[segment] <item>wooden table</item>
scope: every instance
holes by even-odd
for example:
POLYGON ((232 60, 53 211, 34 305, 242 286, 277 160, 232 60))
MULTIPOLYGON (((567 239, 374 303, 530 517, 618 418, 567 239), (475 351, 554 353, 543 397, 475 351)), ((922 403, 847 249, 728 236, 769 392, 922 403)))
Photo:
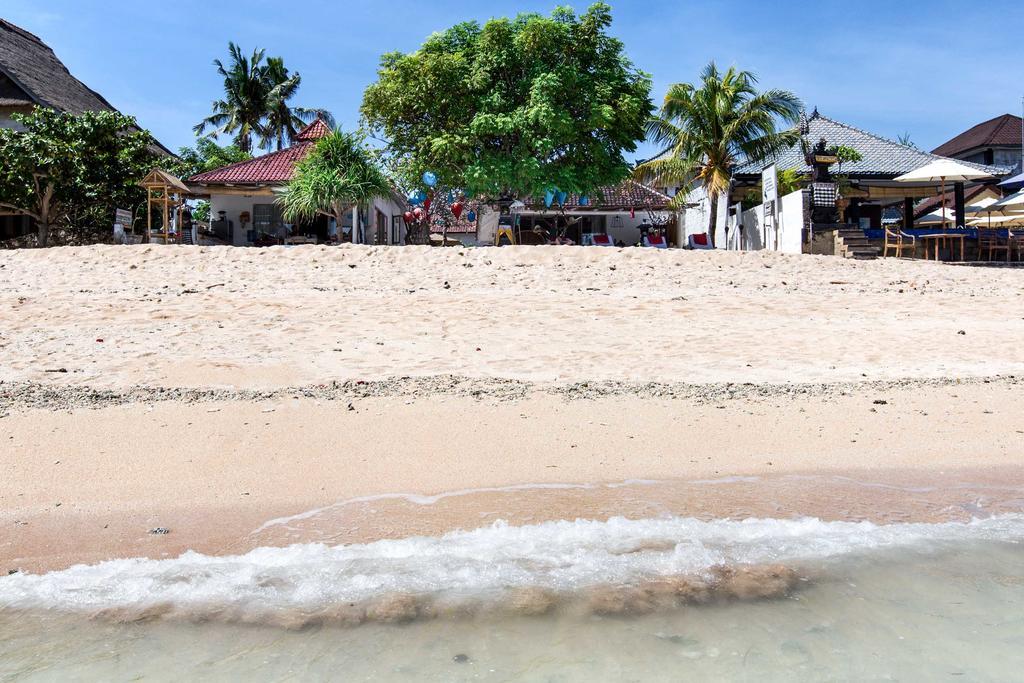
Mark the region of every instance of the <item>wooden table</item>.
POLYGON ((960 246, 960 260, 965 261, 965 241, 966 235, 963 233, 937 233, 935 234, 921 235, 918 237, 924 244, 924 254, 926 261, 928 258, 929 242, 934 243, 934 248, 935 260, 939 261, 939 252, 940 244, 947 240, 950 242, 950 252, 952 256, 952 242, 958 239, 960 246))

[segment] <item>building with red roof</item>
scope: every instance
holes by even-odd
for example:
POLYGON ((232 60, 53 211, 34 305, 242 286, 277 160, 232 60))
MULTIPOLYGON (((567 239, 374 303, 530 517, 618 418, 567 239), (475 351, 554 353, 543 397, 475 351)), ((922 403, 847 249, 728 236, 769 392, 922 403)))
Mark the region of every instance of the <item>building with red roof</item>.
POLYGON ((297 134, 294 145, 281 150, 199 174, 187 180, 195 195, 208 197, 211 204, 211 230, 223 241, 238 246, 284 241, 351 242, 366 244, 402 244, 406 231, 402 217, 405 210, 405 201, 397 195, 376 199, 371 206, 354 207, 339 227, 324 215, 307 224, 292 224, 285 221, 276 199, 278 191, 292 178, 297 164, 308 156, 320 139, 331 133, 330 126, 319 117, 297 134))

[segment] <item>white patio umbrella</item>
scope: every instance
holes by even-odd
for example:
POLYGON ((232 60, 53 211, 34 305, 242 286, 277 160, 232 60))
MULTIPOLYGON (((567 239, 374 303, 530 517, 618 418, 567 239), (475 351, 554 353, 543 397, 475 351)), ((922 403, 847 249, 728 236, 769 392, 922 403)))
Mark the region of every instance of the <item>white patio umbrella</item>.
POLYGON ((1024 212, 1024 189, 1014 194, 1000 200, 991 205, 991 210, 995 213, 997 212, 1002 215, 1012 215, 1017 213, 1024 212))
POLYGON ((914 226, 920 225, 924 226, 933 225, 943 225, 949 220, 953 218, 952 211, 946 208, 934 210, 914 220, 914 226))
MULTIPOLYGON (((967 182, 992 177, 991 174, 950 159, 938 158, 937 159, 913 171, 895 178, 896 182, 911 183, 928 183, 937 182, 941 184, 942 196, 942 212, 945 216, 946 198, 946 182, 967 182)), ((945 221, 943 221, 943 229, 945 229, 945 221)))

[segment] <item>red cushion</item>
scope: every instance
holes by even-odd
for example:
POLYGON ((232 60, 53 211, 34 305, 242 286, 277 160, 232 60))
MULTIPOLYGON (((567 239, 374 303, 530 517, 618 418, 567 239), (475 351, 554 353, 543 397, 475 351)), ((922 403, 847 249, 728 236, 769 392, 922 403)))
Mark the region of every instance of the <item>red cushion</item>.
POLYGON ((704 246, 708 246, 708 236, 705 232, 701 234, 697 234, 692 236, 693 243, 697 245, 704 246))

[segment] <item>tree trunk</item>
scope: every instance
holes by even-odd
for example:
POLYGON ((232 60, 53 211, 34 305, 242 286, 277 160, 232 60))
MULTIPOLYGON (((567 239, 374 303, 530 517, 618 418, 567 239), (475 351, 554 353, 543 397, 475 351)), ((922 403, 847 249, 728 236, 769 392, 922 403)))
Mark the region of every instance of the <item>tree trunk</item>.
POLYGON ((711 247, 715 247, 715 234, 717 226, 717 218, 719 197, 718 193, 712 193, 710 200, 710 216, 709 223, 708 242, 711 247))
POLYGON ((50 230, 50 226, 47 222, 41 221, 37 221, 37 246, 42 248, 47 247, 50 230))

